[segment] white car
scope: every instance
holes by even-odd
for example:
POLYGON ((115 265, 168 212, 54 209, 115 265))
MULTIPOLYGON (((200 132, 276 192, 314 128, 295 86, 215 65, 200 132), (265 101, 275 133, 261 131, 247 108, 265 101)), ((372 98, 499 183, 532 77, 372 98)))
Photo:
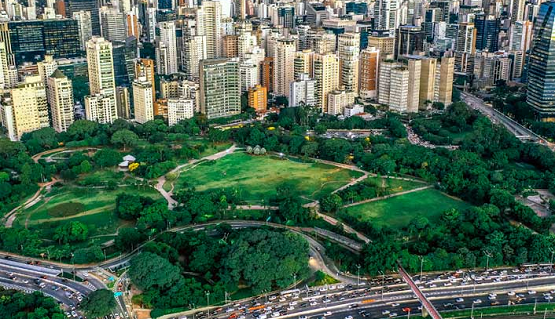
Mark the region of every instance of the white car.
POLYGON ((506 294, 509 296, 515 296, 516 294, 516 292, 515 291, 511 291, 506 294))
POLYGON ((490 300, 495 300, 496 298, 496 296, 494 295, 489 295, 488 298, 490 300))
POLYGON ((324 316, 331 316, 332 314, 332 312, 330 311, 328 311, 324 313, 324 316))
POLYGON ((297 301, 293 301, 289 303, 290 306, 294 306, 298 304, 298 302, 297 301))
POLYGON ((392 303, 391 306, 393 307, 397 307, 401 305, 398 303, 392 303))
POLYGON ((397 317, 397 313, 390 313, 389 316, 390 318, 397 317))
POLYGON ((530 295, 536 294, 536 291, 534 290, 528 290, 528 292, 526 292, 530 295))
POLYGON ((382 313, 382 315, 386 315, 390 314, 390 311, 388 310, 383 310, 382 313))
POLYGON ((289 311, 292 311, 296 308, 294 306, 290 306, 286 309, 289 311))
POLYGON ((476 299, 472 302, 475 304, 481 304, 482 303, 481 299, 476 299))
POLYGON ((349 315, 349 316, 344 317, 344 319, 353 319, 353 316, 349 315))
POLYGON ((317 302, 314 301, 310 303, 310 306, 314 306, 317 305, 317 302))
POLYGON ((457 303, 461 303, 464 302, 464 299, 462 298, 458 298, 455 300, 457 303))
POLYGON ((553 300, 553 296, 549 295, 545 295, 544 298, 544 299, 548 301, 553 300))

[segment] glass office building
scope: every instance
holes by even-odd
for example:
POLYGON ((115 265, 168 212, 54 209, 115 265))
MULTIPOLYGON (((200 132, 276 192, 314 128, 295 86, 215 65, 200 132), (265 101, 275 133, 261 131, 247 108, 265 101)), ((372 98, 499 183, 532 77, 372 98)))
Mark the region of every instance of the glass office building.
POLYGON ((555 29, 554 25, 555 21, 555 1, 552 1, 541 4, 539 13, 534 25, 534 33, 531 51, 529 56, 528 73, 528 83, 527 100, 528 104, 536 110, 538 117, 547 120, 555 120, 555 29))
POLYGON ((45 55, 52 55, 56 58, 72 58, 84 55, 80 49, 80 43, 78 26, 76 21, 72 19, 65 19, 61 20, 49 20, 17 21, 9 22, 8 25, 11 47, 11 51, 14 55, 16 64, 21 64, 25 62, 30 62, 35 63, 43 60, 45 55))

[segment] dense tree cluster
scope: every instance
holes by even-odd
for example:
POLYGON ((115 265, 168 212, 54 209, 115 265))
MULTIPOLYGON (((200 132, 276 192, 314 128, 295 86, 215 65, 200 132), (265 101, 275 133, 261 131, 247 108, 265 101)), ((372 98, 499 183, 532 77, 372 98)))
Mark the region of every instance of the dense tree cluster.
POLYGON ((164 309, 207 305, 206 292, 210 292, 211 304, 224 300, 224 291, 232 293, 243 287, 248 287, 256 294, 276 288, 285 288, 294 281, 293 273, 299 278, 307 276, 308 243, 294 233, 265 229, 254 229, 232 230, 229 225, 222 224, 215 228, 216 236, 209 236, 209 232, 164 233, 154 242, 147 243, 141 254, 132 259, 129 272, 132 282, 144 291, 139 300, 147 306, 164 309), (197 274, 193 278, 185 274, 197 274))
POLYGON ((14 290, 7 290, 1 287, 0 288, 0 311, 2 318, 23 319, 64 319, 65 317, 57 302, 53 299, 45 296, 39 292, 35 292, 31 294, 27 294, 14 290))
POLYGON ((99 289, 90 293, 83 301, 80 307, 85 313, 88 317, 95 318, 103 317, 111 313, 116 307, 116 301, 113 292, 109 290, 105 289, 99 289))

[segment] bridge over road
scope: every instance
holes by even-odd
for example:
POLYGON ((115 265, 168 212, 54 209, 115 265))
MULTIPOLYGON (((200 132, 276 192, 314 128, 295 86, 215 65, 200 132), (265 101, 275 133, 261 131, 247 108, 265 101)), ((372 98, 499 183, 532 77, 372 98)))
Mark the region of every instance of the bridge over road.
POLYGON ((410 276, 400 264, 398 270, 404 281, 408 284, 410 288, 417 298, 421 303, 423 307, 422 311, 426 310, 430 317, 434 319, 442 319, 442 317, 439 313, 435 307, 425 296, 414 282, 410 276))

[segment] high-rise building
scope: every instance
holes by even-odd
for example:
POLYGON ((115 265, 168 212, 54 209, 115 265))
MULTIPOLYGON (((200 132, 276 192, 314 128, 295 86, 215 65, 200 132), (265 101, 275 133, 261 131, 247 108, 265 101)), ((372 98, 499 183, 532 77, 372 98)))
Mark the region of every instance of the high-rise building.
POLYGON ((368 36, 368 47, 375 47, 380 53, 380 59, 384 60, 387 59, 392 59, 394 55, 395 49, 395 38, 387 36, 368 36))
POLYGON ((454 71, 455 57, 442 57, 439 64, 436 67, 436 82, 433 101, 442 103, 447 106, 452 102, 453 83, 454 75, 454 71))
POLYGON ((433 58, 421 58, 421 72, 420 81, 419 100, 419 104, 422 109, 429 103, 434 102, 434 95, 436 84, 436 77, 437 59, 433 58))
POLYGON ((126 28, 127 32, 126 33, 127 37, 133 36, 137 39, 140 39, 140 34, 139 19, 137 13, 134 11, 127 11, 125 15, 126 19, 126 28))
POLYGON ((499 48, 500 19, 493 16, 482 14, 480 14, 475 17, 474 23, 477 31, 476 36, 476 49, 482 51, 496 52, 499 48))
POLYGON ((374 5, 374 31, 388 31, 393 32, 399 26, 400 22, 399 11, 399 0, 377 0, 374 5))
POLYGON ((130 105, 129 88, 127 87, 116 87, 116 106, 117 110, 116 113, 118 118, 126 119, 130 119, 131 117, 131 110, 130 105))
POLYGON ((424 50, 424 44, 425 36, 424 32, 420 27, 412 26, 404 25, 406 26, 401 26, 395 31, 396 36, 395 41, 395 59, 402 55, 410 55, 424 50))
POLYGON ((301 75, 305 74, 310 77, 313 73, 312 66, 313 68, 313 58, 314 52, 309 49, 304 50, 296 52, 294 62, 294 76, 295 80, 300 79, 301 75))
POLYGON ((116 41, 112 42, 114 66, 114 70, 116 86, 129 86, 134 78, 135 67, 134 62, 137 59, 138 47, 137 39, 133 37, 128 37, 124 42, 116 41))
POLYGON ((359 62, 360 40, 360 35, 355 33, 345 33, 338 36, 338 47, 340 67, 340 87, 346 91, 358 93, 359 83, 359 62))
POLYGON ((185 98, 170 98, 167 100, 167 104, 168 122, 169 126, 172 126, 176 124, 180 121, 186 119, 193 118, 195 109, 193 99, 185 98))
POLYGON ((183 68, 188 78, 193 79, 199 79, 199 62, 207 58, 206 36, 192 36, 188 38, 183 41, 183 68))
POLYGON ((260 85, 256 85, 256 86, 249 89, 248 92, 248 103, 249 107, 253 108, 257 112, 265 112, 267 109, 267 89, 264 87, 260 85))
POLYGON ((45 87, 40 76, 29 76, 25 78, 24 82, 19 84, 10 91, 10 98, 1 104, 3 125, 7 132, 8 137, 12 140, 19 140, 23 134, 47 127, 49 126, 48 106, 45 87))
POLYGON ((314 64, 313 68, 314 74, 314 80, 316 80, 315 92, 316 102, 315 106, 319 108, 324 112, 327 112, 327 105, 328 93, 339 88, 339 60, 335 53, 329 53, 324 55, 318 54, 314 54, 314 64))
POLYGON ((524 18, 525 0, 512 0, 511 13, 511 22, 513 23, 517 21, 522 21, 524 18))
POLYGON ((100 22, 99 15, 99 1, 95 0, 68 0, 68 7, 67 7, 69 15, 71 16, 75 13, 81 11, 85 11, 90 13, 91 18, 92 34, 98 36, 102 35, 101 34, 100 22))
POLYGON ((126 19, 124 14, 114 7, 104 6, 100 8, 99 15, 100 13, 101 33, 102 37, 109 41, 124 41, 127 37, 127 30, 125 26, 125 21, 126 19))
POLYGON ((74 120, 74 105, 72 81, 65 76, 60 70, 56 69, 48 78, 47 84, 48 94, 48 102, 50 106, 50 111, 52 119, 52 127, 58 132, 66 131, 73 122, 74 120))
POLYGON ((260 74, 258 66, 251 60, 245 60, 240 63, 239 68, 240 73, 241 89, 242 92, 246 92, 250 90, 249 89, 254 87, 259 84, 259 74, 260 74))
POLYGON ((92 38, 92 28, 91 15, 90 11, 77 11, 79 12, 74 12, 72 18, 77 21, 79 31, 79 35, 80 45, 81 50, 85 51, 86 46, 86 42, 92 38))
POLYGON ((225 35, 222 39, 223 51, 222 55, 226 58, 231 58, 238 57, 238 35, 225 35))
POLYGON ((168 75, 173 74, 178 72, 177 47, 176 34, 176 27, 173 21, 167 22, 160 22, 158 26, 160 33, 157 43, 156 55, 157 65, 157 73, 159 74, 168 75))
POLYGON ((409 73, 407 96, 407 108, 406 112, 413 113, 417 113, 419 109, 420 86, 421 70, 421 59, 409 59, 407 66, 409 73))
POLYGON ((534 34, 529 58, 528 71, 528 80, 527 103, 534 108, 540 118, 547 120, 555 118, 555 71, 555 35, 555 2, 551 1, 541 4, 539 13, 534 24, 534 34))
POLYGON ((6 44, 5 42, 0 42, 0 90, 1 90, 13 87, 12 82, 10 77, 9 66, 8 55, 7 51, 6 44))
POLYGON ((268 92, 273 92, 274 90, 274 58, 270 57, 265 57, 261 65, 261 74, 262 74, 261 78, 262 86, 268 88, 268 92))
POLYGON ((8 22, 11 53, 15 54, 15 64, 20 65, 26 62, 31 62, 35 63, 42 60, 45 55, 51 55, 55 58, 73 58, 81 55, 79 32, 78 28, 77 21, 72 19, 59 19, 54 20, 13 21, 8 22))
POLYGON ((201 6, 197 11, 196 19, 197 29, 197 34, 206 36, 207 59, 212 59, 217 58, 222 56, 221 52, 222 48, 221 41, 223 35, 221 23, 222 17, 222 4, 218 1, 203 1, 201 6))
POLYGON ((288 102, 290 107, 293 107, 301 105, 307 105, 316 106, 316 81, 310 78, 308 74, 302 73, 295 81, 291 83, 290 93, 288 102))
POLYGON ((473 23, 460 23, 459 25, 456 43, 455 50, 459 52, 465 52, 470 54, 474 54, 476 47, 476 29, 473 23))
POLYGON ((328 103, 327 107, 328 111, 328 114, 333 115, 343 115, 344 109, 346 106, 354 104, 356 95, 353 91, 336 90, 328 93, 328 103))
POLYGON ((42 80, 46 88, 48 81, 48 79, 54 72, 58 67, 58 65, 51 55, 46 55, 43 61, 37 63, 37 65, 38 73, 42 80))
POLYGON ((296 49, 295 42, 293 39, 279 39, 275 48, 274 67, 274 92, 276 95, 289 96, 290 83, 294 81, 294 61, 296 49))
POLYGON ((374 47, 369 47, 361 52, 360 61, 359 91, 360 95, 364 98, 372 98, 376 96, 377 92, 378 69, 379 65, 380 57, 380 51, 374 47))
POLYGON ((134 81, 132 85, 133 91, 133 98, 135 121, 142 124, 149 121, 154 119, 154 101, 153 96, 154 94, 152 84, 146 77, 140 77, 134 81))
POLYGON ((237 60, 231 59, 207 59, 200 62, 200 111, 207 116, 208 119, 218 118, 240 114, 241 110, 239 64, 237 60))
POLYGON ((530 21, 515 21, 511 26, 510 46, 510 50, 519 51, 525 51, 523 52, 529 51, 533 33, 533 23, 530 21))
POLYGON ((155 85, 155 81, 154 60, 142 58, 135 60, 135 68, 134 77, 135 79, 144 78, 151 83, 153 102, 155 99, 155 91, 156 93, 155 85))
POLYGON ((112 46, 111 42, 107 41, 101 37, 94 37, 87 42, 87 55, 89 82, 91 96, 85 97, 85 107, 87 119, 104 123, 112 123, 117 117, 117 112, 115 96, 115 81, 113 59, 112 46))

